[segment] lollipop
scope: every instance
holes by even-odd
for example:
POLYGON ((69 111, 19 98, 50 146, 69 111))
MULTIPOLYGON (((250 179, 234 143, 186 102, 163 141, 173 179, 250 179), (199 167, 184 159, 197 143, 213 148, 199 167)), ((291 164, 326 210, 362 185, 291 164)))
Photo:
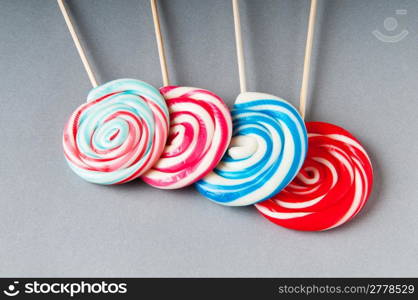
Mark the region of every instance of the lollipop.
POLYGON ((193 184, 207 174, 218 164, 225 152, 230 141, 232 133, 232 124, 230 112, 220 97, 207 90, 189 87, 170 86, 157 8, 155 0, 151 0, 155 28, 164 84, 160 91, 166 100, 170 113, 170 130, 168 142, 159 160, 152 169, 142 176, 142 180, 155 187, 165 189, 177 189, 193 184))
POLYGON ((63 139, 64 153, 68 163, 74 172, 87 181, 102 184, 112 184, 123 183, 137 178, 151 167, 159 158, 164 148, 168 132, 168 111, 164 101, 157 89, 142 81, 130 79, 120 79, 109 82, 94 89, 88 95, 88 102, 77 108, 65 126, 63 139))
POLYGON ((325 230, 341 225, 354 217, 362 208, 370 195, 373 179, 373 174, 370 159, 361 144, 347 131, 335 125, 319 122, 307 122, 309 145, 308 155, 300 172, 292 183, 287 186, 282 192, 270 199, 256 205, 257 209, 267 218, 277 224, 289 228, 301 230, 325 230))
POLYGON ((230 141, 232 132, 232 123, 229 111, 223 101, 216 95, 206 90, 188 87, 179 87, 167 86, 160 90, 167 102, 170 112, 170 132, 168 141, 161 157, 155 166, 142 177, 144 181, 155 187, 169 189, 180 188, 192 184, 204 176, 216 166, 224 154, 230 141))
MULTIPOLYGON (((287 186, 282 192, 268 200, 255 205, 260 213, 274 223, 291 229, 311 231, 327 230, 339 226, 352 219, 364 206, 371 192, 373 180, 373 173, 370 160, 364 148, 353 135, 340 127, 331 124, 320 122, 307 122, 309 150, 304 165, 294 181, 287 186)), ((308 34, 301 94, 301 110, 304 116, 306 104, 310 62, 317 2, 312 0, 309 21, 308 34)))
POLYGON ((302 166, 307 150, 307 137, 304 122, 295 108, 283 99, 267 94, 246 92, 242 45, 237 1, 233 1, 234 14, 241 93, 237 98, 232 112, 234 129, 232 141, 226 154, 216 169, 196 184, 197 189, 207 198, 220 204, 232 206, 241 206, 253 204, 267 199, 279 192, 294 178, 302 166))
POLYGON ((125 183, 138 177, 150 168, 160 156, 164 148, 168 133, 168 124, 169 116, 167 107, 163 98, 157 89, 142 81, 131 79, 121 79, 112 81, 97 87, 97 82, 82 48, 66 9, 62 0, 57 0, 87 72, 94 88, 88 95, 87 102, 76 109, 66 124, 63 135, 63 144, 65 157, 70 167, 77 175, 90 182, 101 184, 114 184, 125 183))
POLYGON ((197 189, 206 197, 221 204, 233 206, 249 205, 266 199, 282 190, 294 177, 302 166, 306 154, 307 146, 306 130, 303 121, 294 107, 282 99, 266 94, 246 92, 239 95, 236 101, 232 112, 234 129, 232 141, 226 155, 214 171, 197 183, 197 189))

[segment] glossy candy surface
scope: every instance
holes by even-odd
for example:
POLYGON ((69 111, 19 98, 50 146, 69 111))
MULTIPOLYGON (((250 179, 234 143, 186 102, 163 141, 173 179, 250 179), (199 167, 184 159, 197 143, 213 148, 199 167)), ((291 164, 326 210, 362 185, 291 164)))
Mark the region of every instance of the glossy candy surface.
POLYGON ((232 206, 239 206, 250 205, 268 199, 283 189, 297 174, 303 163, 307 149, 307 136, 304 123, 296 109, 287 102, 277 97, 267 94, 246 92, 239 95, 232 110, 233 124, 233 137, 227 152, 218 166, 204 178, 196 183, 197 189, 205 196, 211 200, 220 204, 232 206))
POLYGON ((131 79, 120 79, 112 81, 93 89, 87 97, 87 103, 83 104, 76 109, 66 124, 63 135, 63 144, 65 156, 69 165, 74 172, 87 181, 100 184, 117 184, 127 182, 136 178, 152 167, 163 151, 168 135, 169 114, 165 101, 157 89, 142 81, 131 79))
POLYGON ((371 192, 373 180, 373 173, 371 163, 366 151, 354 136, 342 128, 331 124, 319 122, 308 122, 306 125, 308 130, 309 146, 308 154, 302 169, 293 182, 288 185, 282 192, 270 199, 255 206, 268 219, 277 224, 291 229, 311 231, 327 230, 343 224, 353 218, 364 206, 371 192))
POLYGON ((159 90, 166 100, 170 113, 170 129, 168 141, 160 159, 152 169, 142 176, 142 180, 155 187, 165 189, 177 189, 193 184, 211 171, 219 163, 229 144, 232 133, 232 122, 229 110, 221 98, 207 90, 189 87, 167 86, 159 90))

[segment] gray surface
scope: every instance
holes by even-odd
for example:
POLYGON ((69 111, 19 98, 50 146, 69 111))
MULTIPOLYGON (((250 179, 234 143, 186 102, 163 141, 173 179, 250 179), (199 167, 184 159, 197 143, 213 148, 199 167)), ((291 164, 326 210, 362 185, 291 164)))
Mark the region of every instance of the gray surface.
MULTIPOLYGON (((0 0, 0 68, 1 72, 0 131, 0 276, 417 276, 418 258, 418 183, 417 97, 418 1, 367 0, 321 1, 318 28, 315 45, 312 94, 313 103, 307 119, 327 121, 341 125, 356 135, 366 146, 374 164, 376 184, 371 198, 361 215, 345 226, 325 233, 301 233, 277 227, 259 216, 253 208, 226 208, 207 201, 192 188, 176 191, 160 191, 139 182, 113 187, 104 187, 86 183, 73 174, 64 161, 61 145, 62 128, 70 113, 84 101, 90 86, 55 0, 25 1, 0 0), (406 27, 410 34, 399 43, 382 43, 371 34, 375 28, 384 32, 383 20, 389 16, 396 16, 400 22, 397 32, 406 27), (408 9, 408 16, 397 16, 395 9, 408 9)), ((164 31, 169 33, 167 45, 170 69, 174 83, 202 87, 215 91, 231 106, 238 91, 238 83, 230 0, 164 0, 161 5, 164 31)), ((148 1, 78 1, 69 1, 71 9, 101 82, 122 77, 140 78, 156 86, 162 85, 148 1)), ((272 1, 244 0, 241 7, 250 90, 275 94, 295 103, 298 98, 309 1, 282 0, 272 1)))

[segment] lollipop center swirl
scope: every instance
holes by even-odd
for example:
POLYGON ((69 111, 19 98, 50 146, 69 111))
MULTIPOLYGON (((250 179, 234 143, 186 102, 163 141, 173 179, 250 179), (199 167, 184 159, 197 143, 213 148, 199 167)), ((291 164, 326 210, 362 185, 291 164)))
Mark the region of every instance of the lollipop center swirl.
POLYGON ((247 158, 251 156, 256 152, 258 148, 258 144, 256 138, 251 136, 237 136, 233 138, 232 138, 229 150, 228 151, 229 156, 235 160, 238 160, 247 158))
POLYGON ((318 170, 316 168, 312 167, 304 167, 306 168, 302 168, 300 172, 297 176, 302 182, 308 185, 310 184, 314 184, 318 182, 320 178, 320 174, 318 170))
POLYGON ((125 141, 129 134, 129 125, 123 120, 116 118, 104 123, 96 129, 93 135, 93 139, 94 147, 101 150, 110 150, 118 147, 122 145, 125 141))

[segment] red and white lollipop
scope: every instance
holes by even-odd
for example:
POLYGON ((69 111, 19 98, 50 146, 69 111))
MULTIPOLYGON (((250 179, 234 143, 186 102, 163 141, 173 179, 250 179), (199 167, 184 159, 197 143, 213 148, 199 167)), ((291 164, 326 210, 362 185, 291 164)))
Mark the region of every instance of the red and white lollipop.
MULTIPOLYGON (((357 215, 364 206, 371 192, 373 181, 373 172, 371 162, 364 148, 356 138, 343 128, 328 123, 318 122, 310 122, 306 123, 308 133, 308 150, 307 157, 301 170, 292 182, 280 193, 268 200, 255 205, 261 214, 271 221, 281 226, 292 229, 308 231, 317 231, 330 229, 342 225, 357 215)), ((317 0, 312 0, 310 12, 300 104, 300 109, 303 117, 305 114, 310 64, 317 4, 317 0)))
POLYGON ((294 180, 281 192, 272 198, 256 205, 257 209, 269 220, 279 225, 292 229, 314 231, 330 229, 338 226, 352 219, 364 206, 371 192, 373 180, 373 174, 371 162, 365 150, 358 140, 346 130, 331 124, 319 122, 306 122, 308 133, 308 142, 309 146, 307 157, 301 170, 294 180))

